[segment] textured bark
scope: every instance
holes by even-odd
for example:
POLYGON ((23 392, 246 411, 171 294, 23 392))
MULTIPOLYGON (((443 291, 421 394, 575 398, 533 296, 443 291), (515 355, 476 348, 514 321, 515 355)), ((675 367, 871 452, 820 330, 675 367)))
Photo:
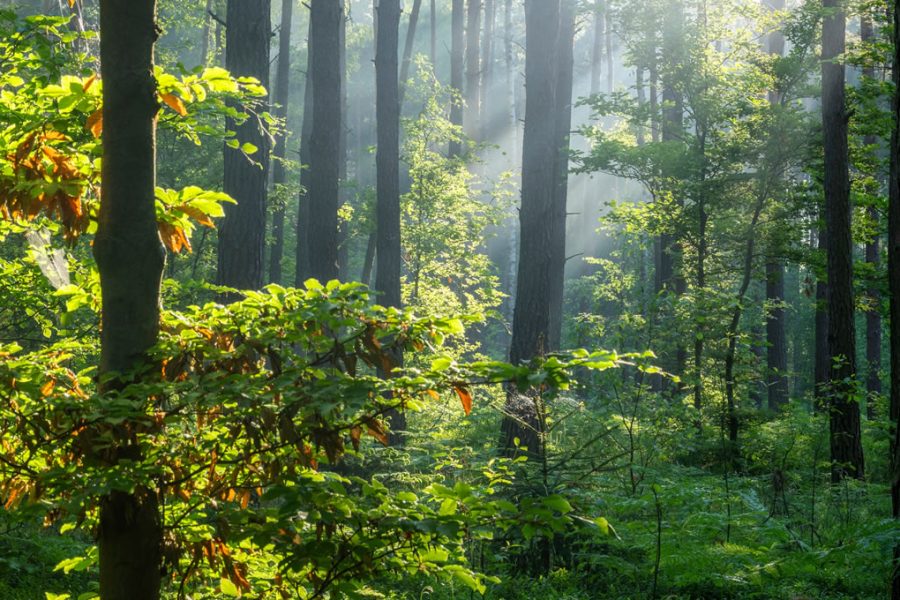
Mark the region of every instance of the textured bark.
POLYGON ((766 295, 767 301, 770 305, 766 321, 768 409, 775 411, 781 410, 789 401, 789 383, 787 359, 786 315, 784 306, 785 298, 785 270, 784 265, 779 259, 770 259, 766 265, 766 295))
POLYGON ((213 7, 213 0, 206 0, 206 11, 203 18, 204 25, 202 31, 200 57, 199 64, 204 66, 208 64, 209 54, 209 40, 211 32, 212 20, 211 12, 213 7))
MULTIPOLYGON (((288 113, 290 84, 290 55, 293 0, 282 0, 282 9, 279 39, 279 51, 274 98, 275 116, 286 121, 288 113)), ((272 227, 273 239, 269 260, 269 281, 278 284, 282 283, 283 274, 282 265, 284 249, 285 207, 283 203, 274 210, 272 227)), ((286 171, 285 167, 287 130, 282 130, 276 137, 273 155, 273 183, 276 187, 286 184, 286 171)))
MULTIPOLYGON (((310 184, 311 136, 314 114, 313 107, 314 101, 312 73, 314 46, 308 44, 303 111, 299 157, 301 165, 300 190, 298 197, 297 243, 295 250, 295 285, 299 287, 311 276, 311 271, 309 251, 310 221, 310 201, 309 190, 310 184)), ((312 25, 310 21, 307 39, 311 39, 312 25)))
MULTIPOLYGON (((451 17, 451 75, 450 80, 451 92, 457 96, 451 99, 450 116, 450 121, 454 126, 463 127, 463 104, 462 106, 464 79, 464 40, 465 7, 464 0, 452 0, 451 17)), ((462 151, 462 144, 457 141, 450 141, 449 151, 451 156, 459 156, 462 151)))
MULTIPOLYGON (((102 0, 100 4, 100 47, 104 112, 102 195, 98 231, 92 247, 100 275, 102 293, 100 374, 125 373, 142 362, 149 348, 156 343, 159 330, 159 294, 166 256, 157 231, 155 208, 155 131, 158 108, 153 70, 153 48, 157 37, 155 0, 102 0)), ((139 488, 132 493, 114 492, 101 498, 98 530, 100 593, 105 600, 155 600, 159 599, 162 529, 156 490, 139 488)), ((113 459, 140 460, 137 446, 116 447, 113 459)), ((114 378, 102 383, 102 393, 120 385, 114 378)))
MULTIPOLYGON (((258 289, 263 285, 267 191, 268 175, 269 138, 260 128, 259 120, 251 117, 239 125, 229 119, 228 128, 235 131, 240 144, 251 143, 259 150, 248 159, 240 150, 224 146, 224 191, 237 201, 237 205, 226 204, 224 218, 219 226, 218 247, 218 284, 241 289, 258 289)), ((271 30, 270 0, 227 0, 226 67, 234 76, 256 77, 267 89, 269 85, 269 46, 271 30)))
MULTIPOLYGON (((401 271, 402 267, 401 244, 400 179, 399 167, 400 107, 398 71, 398 53, 400 13, 400 0, 380 0, 377 10, 378 24, 375 66, 376 70, 377 164, 377 203, 376 210, 377 232, 376 248, 377 266, 375 287, 380 305, 401 308, 401 271)), ((406 420, 402 412, 392 411, 388 416, 392 430, 391 439, 392 444, 403 443, 402 433, 406 428, 406 420)), ((393 356, 395 363, 402 364, 402 356, 393 356)))
POLYGON ((548 283, 550 287, 549 328, 549 349, 555 351, 561 348, 565 283, 567 222, 568 206, 568 181, 571 125, 572 115, 575 19, 575 8, 570 0, 560 0, 559 32, 557 43, 557 57, 555 103, 557 160, 554 178, 555 182, 552 213, 553 227, 551 246, 551 264, 548 283))
POLYGON ((466 67, 466 78, 465 99, 466 105, 464 115, 465 132, 471 139, 477 139, 479 134, 480 64, 481 15, 482 0, 467 0, 466 49, 465 57, 466 67))
MULTIPOLYGON (((896 520, 900 520, 900 422, 900 359, 900 91, 896 91, 894 96, 892 109, 894 120, 894 126, 891 142, 891 154, 888 250, 889 269, 890 309, 891 372, 890 379, 890 417, 893 429, 893 440, 890 459, 891 473, 892 516, 896 520)), ((893 4, 893 65, 900 65, 900 3, 895 0, 893 4)), ((894 567, 892 575, 892 600, 900 600, 900 540, 893 549, 894 567)), ((900 90, 900 69, 894 67, 892 76, 895 90, 900 90)))
POLYGON ((333 0, 311 0, 310 45, 313 49, 311 70, 313 101, 313 114, 310 140, 308 201, 309 205, 309 226, 307 244, 311 277, 324 282, 338 277, 338 225, 340 158, 340 130, 342 126, 341 57, 341 22, 343 18, 343 5, 333 0))
POLYGON ((832 480, 837 483, 846 476, 863 478, 865 471, 860 435, 859 405, 854 399, 856 367, 855 315, 853 293, 853 245, 852 240, 848 137, 848 117, 845 104, 845 67, 840 61, 845 49, 846 17, 838 0, 824 0, 823 7, 837 10, 824 19, 822 58, 822 108, 825 155, 825 182, 826 226, 828 241, 827 265, 828 281, 827 309, 828 313, 828 336, 830 360, 829 393, 832 480))
MULTIPOLYGON (((827 394, 830 366, 830 359, 828 335, 828 314, 827 307, 828 285, 826 278, 820 277, 816 283, 816 303, 814 345, 814 384, 815 408, 819 410, 823 409, 827 402, 827 394)), ((828 241, 824 223, 820 223, 817 235, 817 247, 820 254, 824 257, 827 253, 828 241)))
MULTIPOLYGON (((556 36, 559 20, 559 0, 526 0, 526 112, 523 151, 522 190, 520 217, 521 232, 517 289, 510 354, 511 362, 518 363, 547 353, 549 341, 549 312, 551 299, 547 282, 551 274, 555 173, 558 156, 556 140, 556 36)), ((514 450, 516 437, 534 456, 543 454, 539 416, 528 390, 509 390, 501 432, 501 447, 508 452, 514 450)))

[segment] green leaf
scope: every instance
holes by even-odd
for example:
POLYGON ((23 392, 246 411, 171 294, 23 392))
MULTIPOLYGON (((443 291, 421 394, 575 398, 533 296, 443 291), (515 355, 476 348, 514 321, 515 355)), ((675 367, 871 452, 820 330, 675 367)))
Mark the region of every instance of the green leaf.
POLYGON ((222 578, 220 581, 220 591, 224 594, 231 597, 240 597, 240 592, 234 583, 228 579, 222 578))
POLYGON ((565 514, 572 512, 573 509, 570 503, 562 496, 556 494, 542 499, 542 503, 547 507, 560 513, 565 514))

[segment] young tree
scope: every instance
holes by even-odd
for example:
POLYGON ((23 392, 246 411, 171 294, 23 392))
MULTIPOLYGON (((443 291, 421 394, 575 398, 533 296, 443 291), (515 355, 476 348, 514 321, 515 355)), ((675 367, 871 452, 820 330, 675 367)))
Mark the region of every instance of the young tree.
POLYGON ((308 200, 309 204, 309 228, 306 240, 311 276, 324 282, 338 277, 338 225, 340 158, 340 130, 342 126, 341 61, 341 23, 343 16, 343 4, 334 0, 311 0, 310 31, 312 97, 312 128, 310 133, 309 178, 308 200))
MULTIPOLYGON (((100 4, 101 39, 100 43, 104 114, 102 194, 98 231, 92 247, 101 279, 102 308, 100 376, 127 373, 144 359, 147 351, 156 343, 159 330, 160 309, 159 296, 166 255, 157 228, 155 202, 155 132, 158 107, 153 67, 156 36, 156 0, 103 0, 100 4)), ((162 535, 162 527, 156 490, 141 487, 132 491, 109 491, 101 501, 98 532, 101 597, 105 600, 157 600, 159 596, 162 535)), ((139 460, 137 444, 122 444, 109 449, 102 460, 116 462, 139 460)), ((115 378, 104 380, 103 392, 113 391, 122 383, 115 378)))
MULTIPOLYGON (((290 59, 292 16, 294 0, 282 0, 281 22, 279 36, 279 51, 274 99, 276 116, 285 121, 285 128, 288 114, 290 83, 290 59)), ((273 214, 273 242, 270 253, 269 268, 269 280, 273 283, 281 284, 283 275, 282 264, 284 249, 285 205, 279 203, 273 214)), ((285 166, 287 133, 286 129, 280 131, 276 137, 273 155, 273 185, 277 188, 286 184, 286 170, 285 166)))
POLYGON ((827 308, 828 316, 828 338, 831 368, 829 381, 832 481, 837 482, 847 476, 863 478, 865 474, 860 432, 860 410, 855 398, 856 353, 853 282, 853 253, 849 169, 848 128, 845 100, 845 70, 841 56, 845 51, 846 15, 839 0, 824 0, 823 5, 829 11, 823 22, 822 64, 822 109, 825 159, 824 168, 825 209, 828 244, 827 262, 828 282, 827 308))
MULTIPOLYGON (((237 205, 229 205, 220 227, 218 241, 218 284, 241 289, 258 289, 263 285, 267 191, 270 142, 260 119, 252 116, 239 124, 230 120, 228 128, 237 132, 238 148, 226 144, 224 150, 224 177, 223 190, 237 201, 237 205)), ((267 89, 269 84, 269 51, 271 31, 270 0, 251 2, 244 0, 227 0, 226 67, 236 77, 254 77, 267 89)))
MULTIPOLYGON (((543 355, 550 349, 550 291, 547 282, 551 276, 554 232, 553 216, 558 158, 556 100, 557 35, 559 30, 560 0, 526 0, 526 108, 520 219, 521 232, 516 300, 510 355, 510 362, 518 363, 543 355)), ((508 452, 514 450, 516 438, 535 456, 543 453, 539 421, 534 402, 527 396, 530 390, 511 390, 507 398, 506 411, 501 430, 501 446, 508 452)))

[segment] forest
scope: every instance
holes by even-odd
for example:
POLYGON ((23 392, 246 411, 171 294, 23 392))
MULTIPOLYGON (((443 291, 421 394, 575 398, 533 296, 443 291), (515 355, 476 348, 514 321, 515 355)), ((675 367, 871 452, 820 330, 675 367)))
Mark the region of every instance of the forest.
POLYGON ((0 600, 309 600, 900 599, 900 0, 0 0, 0 600))

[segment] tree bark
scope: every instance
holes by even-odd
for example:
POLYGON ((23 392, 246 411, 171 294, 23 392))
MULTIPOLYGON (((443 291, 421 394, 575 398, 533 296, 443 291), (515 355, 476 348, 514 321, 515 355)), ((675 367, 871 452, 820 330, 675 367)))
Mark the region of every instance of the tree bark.
POLYGON ((493 115, 491 97, 493 91, 494 34, 495 16, 495 0, 484 0, 484 20, 481 65, 481 77, 479 106, 480 106, 479 120, 481 127, 480 135, 481 139, 487 140, 490 135, 493 115))
MULTIPOLYGON (((893 79, 895 91, 892 108, 894 123, 891 141, 891 152, 888 251, 889 268, 890 310, 891 372, 890 379, 890 418, 893 431, 893 442, 890 449, 892 512, 894 520, 900 520, 900 71, 897 67, 900 63, 900 4, 895 0, 893 4, 893 79)), ((896 542, 893 552, 892 600, 900 600, 900 542, 896 542)))
MULTIPOLYGON (((153 70, 154 46, 157 37, 155 0, 101 0, 100 5, 100 49, 105 129, 103 137, 102 194, 98 231, 92 247, 100 275, 102 294, 100 375, 126 373, 145 360, 147 352, 157 341, 160 315, 159 294, 166 256, 157 229, 155 209, 155 133, 158 108, 153 70)), ((139 488, 132 492, 114 491, 101 498, 98 530, 100 593, 105 600, 155 600, 159 599, 162 535, 162 526, 156 489, 139 488)), ((137 445, 121 445, 114 450, 115 459, 141 459, 137 445)), ((117 388, 122 381, 101 379, 101 393, 117 388)))
MULTIPOLYGON (((450 117, 451 124, 461 128, 463 124, 463 95, 464 77, 463 64, 465 39, 464 38, 465 7, 464 0, 452 0, 451 17, 451 75, 450 80, 451 92, 455 96, 451 98, 450 117)), ((462 144, 458 141, 451 141, 449 147, 450 156, 459 156, 462 152, 462 144)))
POLYGON ((550 290, 549 323, 549 350, 555 351, 561 348, 565 284, 567 216, 568 212, 568 181, 573 89, 575 16, 575 8, 570 0, 560 0, 559 32, 557 43, 557 59, 555 103, 557 161, 554 178, 555 182, 552 213, 553 229, 551 244, 550 290))
MULTIPOLYGON (((257 118, 252 116, 239 125, 229 119, 228 128, 236 132, 240 145, 251 143, 259 150, 248 158, 241 150, 224 146, 224 191, 237 201, 237 205, 225 204, 225 216, 219 228, 218 247, 218 284, 241 289, 258 289, 263 286, 267 190, 270 143, 257 118)), ((264 87, 269 88, 269 46, 271 30, 270 0, 228 0, 227 7, 226 50, 226 68, 236 77, 248 76, 257 78, 264 87)))
MULTIPOLYGON (((523 155, 519 266, 510 355, 511 362, 519 363, 545 354, 549 348, 549 317, 551 297, 546 282, 551 277, 554 198, 556 186, 555 174, 559 150, 556 141, 556 37, 559 31, 560 0, 526 0, 526 111, 523 155)), ((534 398, 529 397, 529 390, 510 390, 506 404, 506 412, 501 429, 501 447, 509 453, 514 451, 516 437, 534 457, 543 455, 541 425, 534 398)))
POLYGON ((786 313, 784 306, 785 298, 785 268, 783 262, 773 257, 766 263, 766 295, 767 301, 771 306, 768 311, 766 323, 768 408, 773 411, 780 411, 789 402, 789 384, 787 358, 786 313))
POLYGON ((343 17, 343 4, 332 0, 311 0, 310 27, 311 69, 313 104, 312 128, 310 133, 309 180, 309 227, 307 242, 311 277, 323 282, 338 278, 338 228, 340 153, 340 130, 342 126, 341 81, 341 21, 343 17))
MULTIPOLYGON (((377 266, 375 287, 380 305, 398 308, 402 306, 401 285, 402 256, 401 249, 400 173, 399 168, 400 146, 400 105, 398 71, 398 53, 400 12, 400 0, 380 0, 377 10, 378 26, 376 45, 376 107, 377 129, 376 180, 377 196, 376 216, 377 226, 376 253, 377 266)), ((399 411, 392 411, 388 414, 391 430, 391 443, 396 444, 403 442, 402 432, 406 429, 405 415, 399 411)), ((402 365, 402 356, 398 355, 393 357, 395 364, 402 365)))
MULTIPOLYGON (((290 86, 290 58, 293 0, 282 0, 282 9, 279 39, 279 51, 274 98, 276 116, 285 122, 284 129, 277 133, 273 155, 273 184, 276 188, 286 183, 286 171, 284 162, 286 158, 287 121, 290 86)), ((280 204, 273 213, 273 241, 269 259, 269 281, 281 285, 283 277, 282 265, 284 250, 285 204, 280 204)))
MULTIPOLYGON (((309 193, 310 183, 311 137, 314 114, 314 100, 312 75, 314 47, 308 42, 307 61, 307 68, 305 78, 304 98, 299 157, 301 166, 300 183, 300 191, 298 195, 298 214, 296 226, 297 234, 297 242, 295 250, 295 286, 300 287, 311 275, 311 266, 309 253, 310 219, 310 197, 309 193)), ((312 25, 310 20, 308 31, 308 40, 312 37, 312 25)))
POLYGON ((840 62, 845 51, 846 19, 840 0, 824 0, 823 7, 835 10, 824 19, 822 58, 822 108, 825 155, 825 181, 826 225, 828 241, 827 265, 828 279, 828 335, 830 359, 829 391, 832 479, 835 483, 848 476, 862 479, 865 475, 863 452, 861 444, 859 406, 855 399, 856 351, 853 288, 853 244, 852 240, 848 137, 848 118, 845 102, 845 66, 840 62))

